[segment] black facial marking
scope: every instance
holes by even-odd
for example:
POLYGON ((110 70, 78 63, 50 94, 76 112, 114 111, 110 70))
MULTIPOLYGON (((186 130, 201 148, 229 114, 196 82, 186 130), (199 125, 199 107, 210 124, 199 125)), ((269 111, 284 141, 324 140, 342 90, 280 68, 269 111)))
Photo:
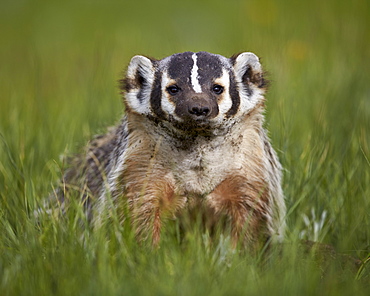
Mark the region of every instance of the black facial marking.
POLYGON ((237 88, 235 77, 233 72, 231 70, 229 73, 230 81, 230 83, 229 94, 232 100, 232 105, 231 107, 226 114, 227 118, 228 117, 235 115, 237 113, 240 103, 240 99, 239 92, 237 88))
POLYGON ((211 89, 215 79, 216 79, 222 76, 224 66, 221 61, 219 57, 213 54, 206 52, 198 52, 197 55, 197 63, 198 67, 199 83, 207 89, 211 89))
POLYGON ((155 74, 153 86, 150 99, 150 103, 152 111, 160 118, 164 119, 165 118, 165 114, 161 107, 161 100, 162 94, 161 85, 162 75, 158 70, 155 74))
POLYGON ((168 73, 169 77, 175 80, 178 84, 179 85, 184 85, 189 83, 191 74, 191 71, 194 63, 192 57, 193 53, 191 52, 186 52, 182 53, 176 54, 172 56, 169 62, 168 69, 168 73))

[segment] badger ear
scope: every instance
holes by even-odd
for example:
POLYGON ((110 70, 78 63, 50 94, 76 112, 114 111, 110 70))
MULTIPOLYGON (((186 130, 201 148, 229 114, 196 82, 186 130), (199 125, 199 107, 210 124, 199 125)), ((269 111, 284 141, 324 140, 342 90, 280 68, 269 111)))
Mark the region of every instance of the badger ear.
POLYGON ((230 58, 233 66, 237 82, 249 85, 253 85, 259 88, 264 88, 267 83, 263 76, 262 66, 261 65, 258 57, 254 54, 250 52, 244 52, 234 56, 230 58))
POLYGON ((149 114, 150 97, 155 75, 155 70, 154 63, 155 61, 143 56, 137 55, 132 58, 128 66, 126 78, 122 82, 121 88, 126 91, 126 99, 125 99, 127 106, 133 111, 142 114, 149 114))
POLYGON ((148 85, 152 85, 154 78, 154 69, 152 60, 144 56, 136 55, 131 60, 128 67, 127 71, 127 75, 125 81, 125 90, 128 92, 134 89, 140 89, 148 85))

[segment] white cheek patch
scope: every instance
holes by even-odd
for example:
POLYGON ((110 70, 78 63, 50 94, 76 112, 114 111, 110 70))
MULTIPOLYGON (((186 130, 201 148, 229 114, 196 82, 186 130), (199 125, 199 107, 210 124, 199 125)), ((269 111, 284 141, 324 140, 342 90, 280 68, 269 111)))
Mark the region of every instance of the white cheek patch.
POLYGON ((199 82, 198 68, 197 61, 197 55, 195 52, 192 56, 192 58, 194 62, 193 67, 191 73, 191 83, 193 88, 196 93, 201 93, 202 91, 201 86, 199 82))
POLYGON ((130 108, 135 112, 141 114, 149 114, 150 110, 149 105, 150 103, 148 99, 145 99, 150 97, 150 94, 151 90, 144 91, 143 99, 144 98, 146 98, 142 101, 138 100, 139 89, 135 89, 130 91, 130 92, 126 94, 126 100, 130 108))
POLYGON ((175 115, 175 103, 170 100, 170 95, 167 93, 166 88, 170 85, 172 85, 176 83, 176 81, 172 79, 168 76, 167 72, 164 72, 162 76, 161 89, 162 94, 161 103, 161 107, 164 112, 168 115, 170 114, 178 119, 175 115))
POLYGON ((248 112, 254 108, 258 103, 264 99, 263 94, 264 96, 264 90, 257 88, 253 88, 252 90, 253 92, 251 96, 249 96, 247 90, 246 92, 244 84, 240 82, 238 85, 240 92, 240 103, 239 110, 244 114, 248 112))
POLYGON ((219 108, 219 115, 216 117, 224 117, 229 110, 232 106, 232 100, 229 93, 230 83, 230 79, 228 71, 227 72, 224 68, 223 71, 223 75, 219 78, 217 78, 213 83, 218 84, 224 87, 224 90, 222 94, 222 99, 218 102, 219 108))

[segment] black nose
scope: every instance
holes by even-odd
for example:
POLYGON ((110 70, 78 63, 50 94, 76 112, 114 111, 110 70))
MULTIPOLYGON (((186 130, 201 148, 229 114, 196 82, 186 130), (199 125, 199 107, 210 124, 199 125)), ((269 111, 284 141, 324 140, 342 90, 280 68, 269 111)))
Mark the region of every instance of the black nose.
POLYGON ((210 113, 210 108, 206 106, 189 106, 189 110, 188 111, 191 115, 199 117, 207 117, 210 113))

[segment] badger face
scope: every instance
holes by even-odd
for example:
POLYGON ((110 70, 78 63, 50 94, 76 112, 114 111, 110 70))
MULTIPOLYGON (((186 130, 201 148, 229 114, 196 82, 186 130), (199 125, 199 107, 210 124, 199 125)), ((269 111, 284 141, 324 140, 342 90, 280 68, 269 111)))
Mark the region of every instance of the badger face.
POLYGON ((176 129, 183 131, 196 131, 220 129, 237 120, 255 108, 263 99, 265 83, 258 57, 252 53, 244 53, 228 58, 218 55, 205 52, 186 52, 173 55, 158 61, 141 56, 134 56, 129 64, 125 84, 126 96, 125 103, 129 111, 146 116, 152 119, 169 123, 176 129))

